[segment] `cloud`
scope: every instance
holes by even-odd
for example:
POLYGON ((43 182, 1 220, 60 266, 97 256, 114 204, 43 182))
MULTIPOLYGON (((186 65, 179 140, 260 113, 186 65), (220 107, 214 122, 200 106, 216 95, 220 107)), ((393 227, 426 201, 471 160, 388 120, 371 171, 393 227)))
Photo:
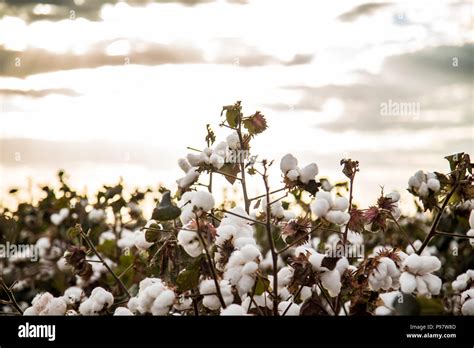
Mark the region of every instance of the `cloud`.
POLYGON ((350 22, 354 21, 360 17, 373 15, 378 10, 392 5, 392 3, 366 3, 356 7, 349 11, 344 13, 337 18, 344 22, 350 22))
MULTIPOLYGON (((318 87, 290 86, 286 89, 301 92, 301 99, 294 106, 295 110, 306 110, 322 112, 325 101, 334 98, 341 100, 344 105, 343 115, 335 120, 324 119, 324 115, 319 115, 317 127, 333 131, 354 130, 364 132, 375 132, 388 129, 407 129, 411 130, 438 127, 467 126, 472 124, 472 94, 474 70, 474 44, 466 44, 462 46, 442 46, 420 50, 412 53, 393 56, 386 59, 379 74, 360 73, 360 78, 357 83, 345 85, 330 84, 318 87), (390 104, 400 106, 404 103, 417 103, 410 106, 419 106, 419 113, 404 115, 382 116, 382 107, 390 104), (458 66, 453 66, 453 57, 457 57, 458 66)), ((271 107, 280 110, 288 110, 288 105, 278 104, 271 107)))
POLYGON ((47 96, 47 95, 56 94, 73 97, 76 96, 80 96, 77 92, 72 89, 64 88, 49 88, 51 89, 29 90, 7 89, 0 89, 0 95, 7 96, 21 96, 35 98, 39 98, 47 96))

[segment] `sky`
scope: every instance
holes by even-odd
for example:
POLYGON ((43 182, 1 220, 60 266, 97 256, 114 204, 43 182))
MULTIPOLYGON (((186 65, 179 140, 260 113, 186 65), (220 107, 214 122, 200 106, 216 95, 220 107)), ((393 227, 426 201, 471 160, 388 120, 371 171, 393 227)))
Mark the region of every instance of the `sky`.
MULTIPOLYGON (((26 186, 29 178, 35 183, 50 183, 60 167, 66 170, 77 187, 92 190, 105 183, 115 183, 121 176, 130 186, 165 185, 175 187, 175 180, 182 175, 175 161, 187 153, 186 146, 204 148, 205 125, 209 122, 223 138, 227 131, 217 128, 221 107, 241 99, 245 115, 260 110, 268 120, 269 130, 256 138, 252 150, 263 158, 279 159, 290 151, 303 163, 316 162, 322 175, 335 181, 342 179, 340 159, 349 157, 360 161, 355 201, 365 205, 375 201, 380 189, 405 191, 408 179, 416 170, 448 171, 447 162, 442 157, 457 152, 473 152, 474 19, 472 1, 415 1, 389 2, 289 0, 189 0, 173 1, 131 0, 127 1, 67 0, 1 0, 0 5, 0 200, 12 186, 26 186)), ((274 187, 281 187, 279 168, 275 165, 271 179, 274 187)), ((401 199, 410 201, 406 191, 401 199)), ((250 185, 255 192, 262 190, 250 185)))

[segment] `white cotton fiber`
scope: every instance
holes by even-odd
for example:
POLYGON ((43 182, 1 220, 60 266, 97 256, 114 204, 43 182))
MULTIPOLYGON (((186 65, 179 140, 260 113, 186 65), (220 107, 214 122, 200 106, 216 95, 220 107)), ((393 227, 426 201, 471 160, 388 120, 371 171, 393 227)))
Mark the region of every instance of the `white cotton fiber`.
POLYGON ((289 171, 297 168, 298 162, 298 160, 291 154, 286 154, 281 160, 280 167, 281 171, 285 174, 289 171))

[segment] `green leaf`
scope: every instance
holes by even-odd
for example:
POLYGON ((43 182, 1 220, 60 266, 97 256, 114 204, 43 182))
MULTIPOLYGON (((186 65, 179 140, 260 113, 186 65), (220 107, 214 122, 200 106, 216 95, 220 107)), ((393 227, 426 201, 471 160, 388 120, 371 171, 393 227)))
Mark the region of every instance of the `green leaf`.
POLYGON ((201 274, 200 270, 200 266, 203 259, 203 255, 201 255, 196 258, 193 261, 189 266, 181 271, 178 276, 176 280, 178 291, 185 291, 193 289, 197 287, 199 283, 199 278, 201 274))
POLYGON ((221 116, 224 111, 226 112, 226 119, 229 126, 235 128, 238 126, 239 119, 241 118, 241 105, 240 101, 238 101, 233 105, 224 106, 222 111, 221 116))
POLYGON ((75 226, 68 229, 67 234, 70 240, 74 240, 76 238, 80 235, 81 230, 80 226, 76 225, 75 226))
POLYGON ((270 281, 266 278, 264 278, 258 275, 257 280, 255 287, 255 292, 254 294, 258 296, 263 294, 264 292, 268 290, 270 285, 270 281))

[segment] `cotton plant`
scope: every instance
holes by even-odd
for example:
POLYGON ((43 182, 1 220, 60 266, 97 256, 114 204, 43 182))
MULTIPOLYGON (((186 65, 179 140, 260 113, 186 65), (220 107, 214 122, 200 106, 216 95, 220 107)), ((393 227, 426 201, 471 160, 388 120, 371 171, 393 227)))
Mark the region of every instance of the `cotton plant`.
POLYGON ((223 107, 219 125, 226 134, 221 138, 207 125, 204 145, 190 144, 189 153, 177 161, 183 173, 173 186, 131 190, 120 180, 116 185, 100 187, 94 195, 79 194, 60 174, 59 189, 45 188, 46 195, 38 201, 22 202, 16 211, 4 211, 0 224, 1 231, 13 231, 18 242, 35 245, 39 261, 30 263, 31 253, 1 261, 2 289, 9 297, 2 301, 9 310, 30 315, 194 316, 198 315, 279 316, 310 315, 395 315, 406 305, 413 310, 427 303, 439 304, 444 300, 453 303, 451 312, 447 305, 443 311, 454 314, 473 314, 472 275, 456 257, 467 255, 473 242, 472 179, 470 157, 462 153, 447 157, 449 168, 445 173, 422 170, 409 179, 408 191, 413 195, 418 210, 411 216, 404 216, 401 211, 403 204, 399 191, 384 191, 384 182, 373 183, 382 187, 374 203, 367 207, 360 205, 358 181, 359 161, 343 158, 340 163, 344 180, 337 182, 319 174, 332 168, 319 168, 320 160, 317 156, 306 163, 300 163, 297 154, 283 153, 275 161, 259 158, 255 139, 268 128, 265 116, 258 112, 246 116, 240 103, 223 107), (451 253, 434 241, 446 237, 451 253), (150 215, 148 206, 153 200, 157 203, 150 215), (270 179, 275 173, 280 175, 278 183, 270 179), (227 190, 221 195, 221 181, 227 190), (396 299, 406 301, 400 308, 396 299), (17 304, 9 299, 19 297, 17 304))
POLYGON ((412 293, 416 292, 421 295, 428 295, 426 296, 437 295, 440 293, 442 282, 440 278, 432 273, 440 269, 441 267, 441 261, 435 256, 420 256, 417 254, 411 254, 404 259, 402 265, 403 272, 400 276, 400 288, 403 293, 412 293))

